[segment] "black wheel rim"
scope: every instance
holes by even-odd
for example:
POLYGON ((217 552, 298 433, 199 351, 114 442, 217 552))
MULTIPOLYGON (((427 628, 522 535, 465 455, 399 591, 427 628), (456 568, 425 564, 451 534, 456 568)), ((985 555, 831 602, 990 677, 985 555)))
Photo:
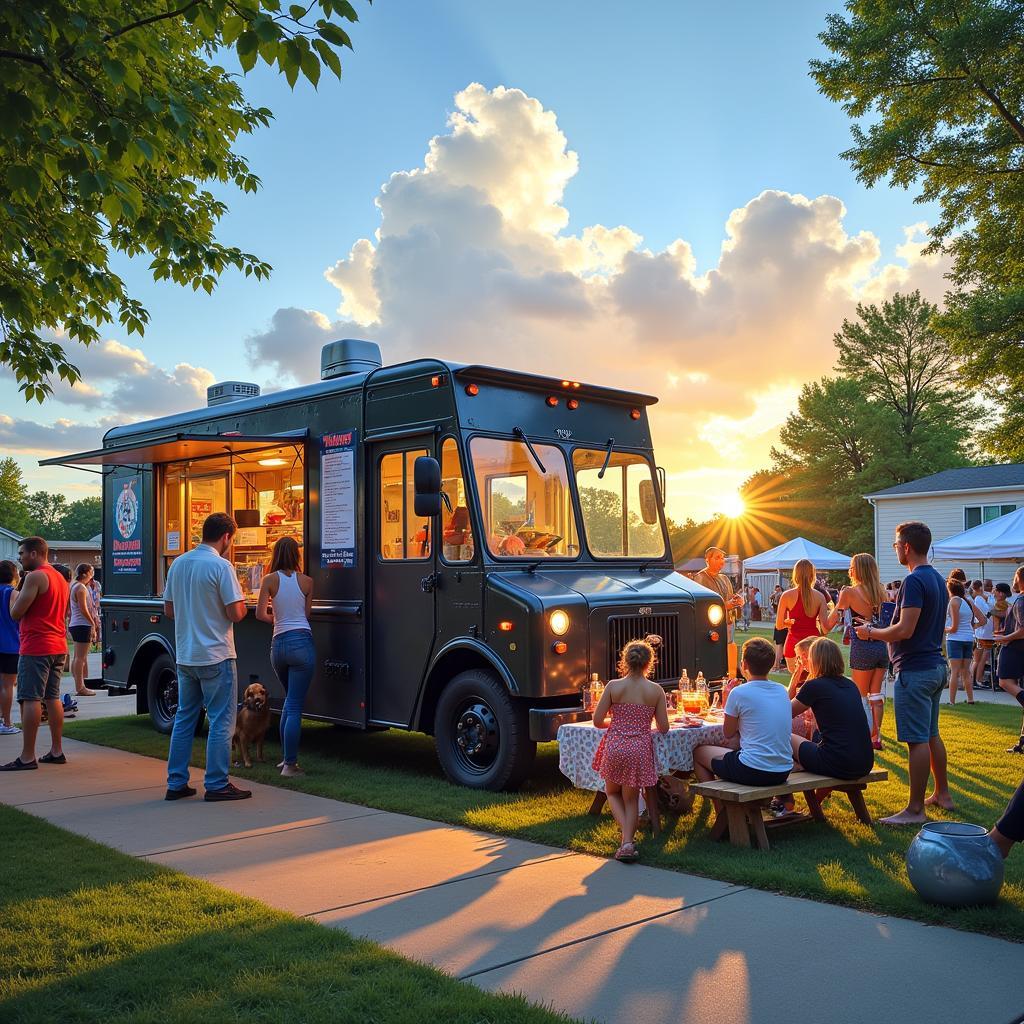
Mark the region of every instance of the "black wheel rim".
POLYGON ((455 724, 452 746, 456 759, 463 770, 472 775, 484 775, 492 768, 497 759, 500 746, 500 732, 497 719, 493 711, 483 698, 473 697, 461 703, 454 713, 455 724))
POLYGON ((178 705, 178 687, 176 670, 172 668, 165 668, 160 672, 157 682, 156 697, 159 710, 164 719, 169 721, 174 719, 178 705))

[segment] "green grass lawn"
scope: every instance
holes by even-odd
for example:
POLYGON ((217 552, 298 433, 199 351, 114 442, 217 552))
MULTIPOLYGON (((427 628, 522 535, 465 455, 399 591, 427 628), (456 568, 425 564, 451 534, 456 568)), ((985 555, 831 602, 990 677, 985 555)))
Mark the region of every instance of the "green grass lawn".
POLYGON ((4 880, 0 892, 0 1017, 4 1024, 52 1024, 58 1022, 117 1024, 211 1024, 283 1021, 415 1024, 428 1020, 474 1024, 563 1024, 570 1019, 532 1006, 520 998, 491 995, 344 932, 308 922, 69 833, 22 812, 0 805, 0 833, 4 838, 4 880))
MULTIPOLYGON (((574 789, 559 772, 557 744, 541 745, 533 777, 519 794, 487 793, 451 785, 442 777, 431 738, 399 731, 360 733, 306 721, 303 730, 300 761, 309 774, 298 779, 282 779, 272 765, 280 758, 276 742, 267 742, 267 764, 234 771, 237 777, 608 857, 618 845, 615 824, 607 813, 599 819, 586 814, 593 794, 574 789)), ((767 889, 1006 937, 1024 942, 1024 851, 1010 857, 1001 902, 994 908, 952 911, 923 904, 908 884, 903 855, 917 830, 862 826, 856 819, 845 797, 836 795, 826 804, 827 824, 807 823, 774 833, 770 852, 748 851, 709 841, 710 807, 699 800, 692 816, 666 817, 660 837, 644 837, 641 847, 643 863, 767 889)), ((1019 731, 1021 711, 1013 706, 980 705, 942 709, 941 725, 949 753, 951 787, 958 811, 933 815, 992 826, 1024 773, 1024 759, 1003 752, 1019 731)), ((165 759, 169 738, 153 731, 147 716, 74 721, 66 726, 68 736, 165 759)), ((875 763, 889 771, 890 781, 870 786, 865 797, 874 817, 903 808, 907 794, 906 748, 889 738, 875 763)), ((193 765, 204 764, 204 737, 194 746, 193 765)), ((893 735, 891 703, 883 727, 883 735, 893 735)))

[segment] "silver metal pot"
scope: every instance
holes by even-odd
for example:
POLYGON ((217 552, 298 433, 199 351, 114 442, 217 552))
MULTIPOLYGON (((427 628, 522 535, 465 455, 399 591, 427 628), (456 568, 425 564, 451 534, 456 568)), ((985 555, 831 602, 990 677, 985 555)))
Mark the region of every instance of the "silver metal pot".
POLYGON ((907 871, 911 883, 919 895, 928 902, 952 906, 967 906, 993 903, 997 898, 1004 879, 1004 858, 983 827, 967 823, 938 821, 926 823, 908 848, 906 856, 907 871))

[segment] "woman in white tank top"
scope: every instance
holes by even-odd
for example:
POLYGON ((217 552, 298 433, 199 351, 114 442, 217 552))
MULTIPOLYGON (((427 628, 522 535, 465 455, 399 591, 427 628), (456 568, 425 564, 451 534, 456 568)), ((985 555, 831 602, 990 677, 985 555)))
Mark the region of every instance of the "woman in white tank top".
POLYGON ((285 691, 285 700, 280 719, 280 731, 283 756, 280 766, 282 775, 288 777, 304 774, 297 761, 304 701, 314 674, 316 654, 309 620, 312 606, 313 584, 312 578, 300 572, 301 557, 298 544, 293 537, 281 537, 274 546, 269 574, 263 578, 258 600, 256 618, 273 624, 271 655, 272 665, 285 691))
POLYGON ((964 583, 951 575, 947 580, 947 590, 950 596, 945 626, 947 654, 950 666, 949 689, 949 704, 955 704, 958 687, 962 685, 966 692, 968 704, 974 704, 973 683, 971 667, 974 646, 973 611, 971 604, 966 600, 964 583))

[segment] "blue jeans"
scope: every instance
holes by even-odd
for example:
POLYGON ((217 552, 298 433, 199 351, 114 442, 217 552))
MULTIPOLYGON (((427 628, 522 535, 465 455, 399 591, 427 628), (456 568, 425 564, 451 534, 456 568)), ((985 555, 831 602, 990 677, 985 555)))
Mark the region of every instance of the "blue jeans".
POLYGON ((307 630, 297 629, 280 634, 272 640, 271 663, 285 691, 285 699, 280 719, 280 733, 284 763, 291 765, 297 764, 303 706, 314 672, 316 654, 311 632, 307 630))
POLYGON ((219 790, 228 784, 231 744, 235 721, 237 697, 237 676, 235 659, 229 659, 207 666, 177 665, 178 687, 178 705, 171 737, 168 761, 168 789, 180 789, 189 783, 189 763, 196 726, 204 703, 209 722, 206 756, 205 789, 219 790))

